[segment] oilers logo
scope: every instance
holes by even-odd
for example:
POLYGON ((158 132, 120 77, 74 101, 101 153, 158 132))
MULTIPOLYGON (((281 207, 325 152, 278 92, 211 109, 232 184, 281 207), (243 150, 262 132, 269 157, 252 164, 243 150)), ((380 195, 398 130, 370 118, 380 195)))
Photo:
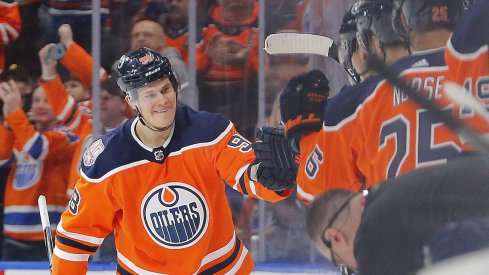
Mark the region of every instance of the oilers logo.
POLYGON ((209 221, 209 210, 202 194, 195 188, 187 184, 175 182, 171 182, 157 186, 147 193, 142 202, 141 211, 142 221, 147 232, 156 243, 166 248, 173 249, 179 249, 188 247, 194 245, 204 234, 207 229, 209 221))

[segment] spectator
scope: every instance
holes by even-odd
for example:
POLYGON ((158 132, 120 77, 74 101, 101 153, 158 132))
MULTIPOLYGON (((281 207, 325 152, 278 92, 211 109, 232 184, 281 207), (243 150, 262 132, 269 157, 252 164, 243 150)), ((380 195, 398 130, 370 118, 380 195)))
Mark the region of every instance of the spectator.
POLYGON ((4 70, 5 64, 5 49, 7 45, 18 38, 21 27, 21 19, 18 5, 17 1, 11 0, 0 0, 0 28, 1 32, 0 39, 0 73, 4 70))
POLYGON ((245 136, 251 138, 257 118, 257 83, 258 61, 258 31, 257 27, 258 9, 258 3, 254 0, 219 0, 217 5, 211 10, 211 24, 203 32, 203 38, 197 49, 197 61, 199 93, 199 103, 202 110, 221 113, 228 117, 245 136))
MULTIPOLYGON (((486 181, 489 177, 488 160, 484 157, 466 157, 435 168, 418 170, 380 184, 369 192, 364 202, 363 195, 345 190, 331 190, 317 197, 308 210, 307 219, 308 234, 325 257, 334 262, 346 265, 357 270, 361 274, 411 274, 423 267, 425 262, 429 262, 429 255, 436 255, 443 259, 448 254, 453 256, 482 248, 478 242, 466 247, 463 239, 457 238, 458 231, 449 232, 445 229, 451 224, 455 223, 467 228, 467 220, 489 218, 489 212, 489 186, 486 181), (445 243, 443 234, 450 234, 455 242, 445 243)), ((484 228, 483 223, 477 222, 477 227, 484 228)), ((487 235, 479 241, 487 243, 487 235)))
POLYGON ((168 13, 165 17, 163 25, 164 27, 165 40, 168 46, 178 49, 184 61, 188 64, 188 13, 189 5, 188 0, 165 0, 168 9, 168 13))
POLYGON ((153 49, 169 59, 179 79, 181 92, 178 99, 179 102, 188 106, 195 108, 196 104, 195 94, 189 89, 188 74, 185 63, 183 61, 177 49, 167 46, 164 37, 163 27, 158 22, 151 20, 144 19, 136 23, 135 23, 131 31, 131 36, 130 47, 131 51, 135 50, 141 47, 146 47, 153 49))
POLYGON ((4 226, 3 254, 1 260, 42 260, 46 259, 42 228, 37 205, 38 195, 43 194, 47 198, 50 220, 55 225, 58 221, 67 201, 65 195, 70 161, 72 157, 77 137, 62 131, 57 126, 56 117, 47 101, 44 91, 39 87, 34 91, 32 105, 32 117, 35 122, 35 126, 31 125, 22 107, 20 92, 13 81, 0 83, 0 98, 4 102, 3 111, 7 127, 0 125, 1 144, 0 161, 3 166, 12 165, 5 193, 4 226))

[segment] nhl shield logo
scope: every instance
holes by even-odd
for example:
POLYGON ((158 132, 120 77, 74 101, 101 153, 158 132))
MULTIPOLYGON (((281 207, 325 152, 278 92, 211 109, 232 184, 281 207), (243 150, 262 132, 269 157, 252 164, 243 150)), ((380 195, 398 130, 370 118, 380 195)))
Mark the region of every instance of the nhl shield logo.
POLYGON ((155 160, 160 161, 164 159, 164 154, 162 150, 158 150, 154 151, 154 154, 155 160))
POLYGON ((170 249, 179 249, 188 247, 193 245, 201 239, 207 229, 209 221, 209 209, 203 195, 196 189, 192 186, 184 183, 172 182, 157 186, 147 193, 142 202, 141 207, 141 216, 143 224, 148 234, 154 242, 163 247, 170 249))

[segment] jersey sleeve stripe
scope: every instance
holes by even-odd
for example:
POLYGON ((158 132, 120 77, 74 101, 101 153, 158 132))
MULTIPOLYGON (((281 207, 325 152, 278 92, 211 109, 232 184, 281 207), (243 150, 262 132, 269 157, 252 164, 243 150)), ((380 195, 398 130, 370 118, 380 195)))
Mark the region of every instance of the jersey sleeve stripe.
POLYGON ((101 182, 112 175, 124 170, 137 166, 145 164, 150 162, 147 160, 141 160, 139 161, 138 161, 121 166, 108 172, 101 177, 99 178, 89 178, 83 171, 83 169, 80 169, 80 175, 87 181, 93 183, 99 183, 101 182))
POLYGON ((133 274, 126 270, 119 264, 118 263, 116 270, 117 274, 124 275, 133 275, 133 274))
POLYGON ((140 268, 124 256, 118 251, 117 252, 117 258, 125 265, 138 274, 157 275, 161 275, 161 273, 157 273, 153 272, 140 268))
POLYGON ((229 133, 233 126, 232 123, 229 123, 229 124, 225 130, 215 139, 209 142, 198 143, 188 146, 181 148, 181 150, 173 152, 170 153, 169 156, 179 155, 183 152, 189 150, 202 147, 210 146, 216 144, 220 141, 229 133))
POLYGON ((200 267, 201 267, 223 256, 231 251, 232 249, 236 244, 236 240, 238 240, 235 233, 233 233, 233 236, 231 240, 223 247, 205 256, 202 261, 200 267))
POLYGON ((66 238, 59 235, 56 236, 57 241, 64 245, 72 247, 77 249, 87 251, 85 252, 90 252, 94 253, 97 251, 98 247, 99 246, 89 246, 75 241, 71 239, 66 238))
POLYGON ((311 202, 315 197, 313 195, 306 192, 299 186, 301 185, 297 185, 297 194, 300 199, 304 201, 311 202))
POLYGON ((205 275, 209 275, 214 274, 222 270, 228 266, 233 262, 234 262, 237 257, 240 250, 241 245, 242 245, 240 240, 236 237, 236 245, 231 255, 221 262, 197 274, 205 275))
POLYGON ((54 254, 58 257, 65 260, 79 262, 88 261, 90 255, 88 254, 80 254, 70 253, 63 251, 56 247, 54 249, 54 254))
POLYGON ((234 267, 228 272, 224 275, 228 275, 237 274, 239 269, 240 269, 242 264, 245 259, 248 252, 247 248, 243 245, 243 248, 240 257, 234 267))
MULTIPOLYGON (((248 195, 248 191, 247 191, 245 182, 244 175, 239 179, 239 185, 241 189, 241 191, 243 194, 248 195)), ((234 188, 235 189, 237 190, 238 189, 234 188)))
POLYGON ((5 28, 8 34, 10 34, 10 35, 13 39, 14 40, 18 38, 19 34, 19 32, 9 24, 5 23, 3 23, 3 25, 5 28))
POLYGON ((0 32, 2 39, 3 44, 8 44, 9 42, 9 38, 7 34, 6 28, 5 28, 4 24, 0 24, 0 32))
POLYGON ((65 124, 69 123, 70 119, 74 116, 74 114, 76 111, 77 106, 74 101, 74 99, 72 96, 68 96, 68 101, 61 112, 57 117, 60 121, 64 121, 65 124), (71 111, 70 115, 68 117, 67 114, 71 111))
POLYGON ((62 226, 62 223, 60 222, 57 227, 57 232, 63 235, 72 239, 73 239, 86 242, 99 246, 103 243, 104 238, 99 238, 85 235, 76 233, 69 232, 65 230, 62 226))

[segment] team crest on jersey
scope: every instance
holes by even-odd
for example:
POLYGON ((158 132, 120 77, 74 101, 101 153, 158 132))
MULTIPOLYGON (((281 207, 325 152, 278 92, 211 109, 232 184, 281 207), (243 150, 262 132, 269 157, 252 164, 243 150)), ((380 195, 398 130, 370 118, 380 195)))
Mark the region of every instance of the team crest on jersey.
POLYGON ((146 231, 157 244, 166 248, 173 249, 179 249, 191 246, 201 239, 207 229, 209 221, 209 210, 206 202, 202 194, 192 186, 184 183, 172 182, 157 186, 147 193, 142 202, 141 207, 141 213, 142 221, 146 231))
POLYGON ((94 142, 84 151, 83 158, 83 162, 84 166, 88 167, 94 164, 95 161, 100 154, 104 151, 105 147, 101 139, 98 139, 98 140, 94 142))

